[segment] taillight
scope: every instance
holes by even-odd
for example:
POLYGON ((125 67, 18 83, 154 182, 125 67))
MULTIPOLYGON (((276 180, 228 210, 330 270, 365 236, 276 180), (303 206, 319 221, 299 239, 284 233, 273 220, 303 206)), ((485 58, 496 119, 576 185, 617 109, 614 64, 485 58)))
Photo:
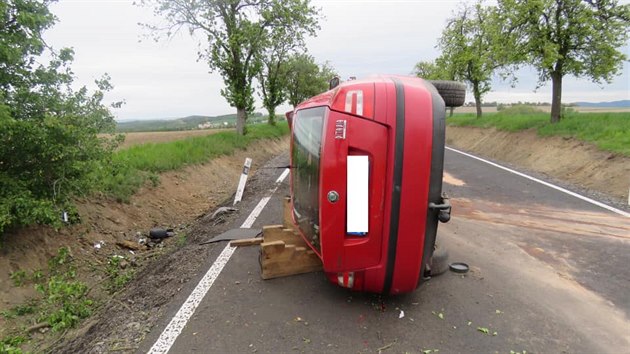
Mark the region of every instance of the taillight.
POLYGON ((369 119, 374 119, 374 83, 366 83, 364 84, 358 83, 339 87, 332 104, 332 109, 336 111, 351 114, 369 119))

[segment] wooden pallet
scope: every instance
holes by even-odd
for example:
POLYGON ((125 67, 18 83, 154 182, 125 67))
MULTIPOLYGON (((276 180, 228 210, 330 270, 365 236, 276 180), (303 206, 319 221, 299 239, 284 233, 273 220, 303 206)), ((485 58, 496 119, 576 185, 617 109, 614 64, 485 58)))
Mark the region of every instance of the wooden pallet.
POLYGON ((261 252, 261 275, 263 279, 268 279, 317 271, 322 270, 322 264, 320 259, 309 247, 299 234, 292 227, 293 225, 291 217, 291 203, 288 197, 284 202, 284 210, 283 225, 276 225, 264 226, 262 238, 233 241, 230 245, 237 246, 244 246, 256 244, 260 244, 261 252))

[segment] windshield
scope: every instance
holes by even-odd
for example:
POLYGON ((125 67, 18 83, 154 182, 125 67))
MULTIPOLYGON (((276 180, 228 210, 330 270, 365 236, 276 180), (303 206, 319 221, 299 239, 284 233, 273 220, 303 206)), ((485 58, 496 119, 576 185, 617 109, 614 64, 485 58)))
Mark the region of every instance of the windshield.
POLYGON ((314 246, 319 247, 319 184, 321 141, 325 106, 298 111, 293 121, 292 173, 294 216, 301 230, 314 246))

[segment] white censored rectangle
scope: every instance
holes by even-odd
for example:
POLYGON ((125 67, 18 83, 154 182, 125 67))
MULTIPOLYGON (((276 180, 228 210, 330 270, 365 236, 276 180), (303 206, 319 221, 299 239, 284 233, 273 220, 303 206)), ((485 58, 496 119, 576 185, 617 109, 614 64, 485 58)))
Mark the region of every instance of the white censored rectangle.
POLYGON ((347 220, 346 232, 352 234, 363 234, 368 232, 369 200, 369 156, 347 156, 347 210, 346 214, 347 220))

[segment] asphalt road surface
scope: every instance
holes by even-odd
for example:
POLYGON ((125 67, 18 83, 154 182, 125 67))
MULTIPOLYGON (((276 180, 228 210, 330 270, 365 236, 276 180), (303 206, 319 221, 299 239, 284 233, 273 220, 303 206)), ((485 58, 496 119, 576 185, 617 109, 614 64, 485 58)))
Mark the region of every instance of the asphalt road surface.
MULTIPOLYGON (((301 352, 368 353, 464 353, 630 353, 630 271, 630 219, 535 182, 451 151, 446 153, 444 190, 453 198, 453 216, 449 224, 439 224, 438 240, 448 247, 451 261, 467 262, 472 270, 466 275, 449 273, 433 278, 413 294, 393 297, 356 293, 329 284, 321 272, 265 281, 261 280, 257 246, 236 249, 188 321, 180 321, 181 332, 173 343, 158 349, 172 353, 288 353, 301 352)), ((288 194, 288 181, 275 183, 282 170, 260 170, 256 180, 267 185, 254 193, 246 191, 241 210, 253 210, 264 196, 272 196, 251 227, 282 223, 282 197, 288 194)), ((182 291, 144 341, 139 352, 146 353, 152 348, 191 291, 182 291)), ((225 247, 225 243, 213 246, 207 269, 213 265, 225 247)), ((245 223, 249 212, 244 212, 232 227, 237 228, 245 223)), ((284 157, 269 163, 276 166, 287 162, 284 157)))

